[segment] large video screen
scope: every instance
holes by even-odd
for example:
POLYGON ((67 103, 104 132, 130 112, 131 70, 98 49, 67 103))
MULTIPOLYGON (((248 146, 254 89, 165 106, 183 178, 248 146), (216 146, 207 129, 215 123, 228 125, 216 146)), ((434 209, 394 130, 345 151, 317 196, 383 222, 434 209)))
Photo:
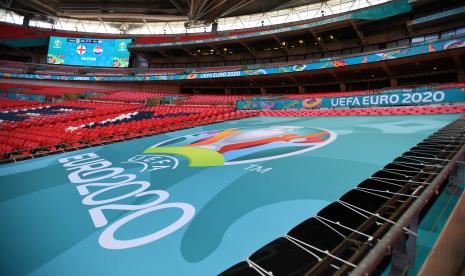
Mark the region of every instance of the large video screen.
POLYGON ((61 37, 51 36, 50 39, 47 58, 47 63, 51 64, 70 65, 105 67, 129 67, 129 62, 130 52, 128 51, 127 46, 133 40, 129 39, 111 39, 89 38, 81 38, 61 37))

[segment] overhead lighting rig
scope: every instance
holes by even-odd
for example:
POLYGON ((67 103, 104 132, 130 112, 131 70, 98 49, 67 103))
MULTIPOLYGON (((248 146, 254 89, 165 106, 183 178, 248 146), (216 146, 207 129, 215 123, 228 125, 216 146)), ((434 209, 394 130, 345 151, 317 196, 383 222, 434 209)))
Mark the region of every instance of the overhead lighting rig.
POLYGON ((33 13, 35 14, 31 14, 31 19, 34 20, 43 22, 48 23, 55 26, 56 22, 55 18, 46 15, 40 14, 39 14, 33 13))
POLYGON ((210 24, 205 21, 201 20, 200 21, 196 20, 189 20, 184 23, 184 27, 187 29, 198 28, 206 28, 210 26, 210 24))

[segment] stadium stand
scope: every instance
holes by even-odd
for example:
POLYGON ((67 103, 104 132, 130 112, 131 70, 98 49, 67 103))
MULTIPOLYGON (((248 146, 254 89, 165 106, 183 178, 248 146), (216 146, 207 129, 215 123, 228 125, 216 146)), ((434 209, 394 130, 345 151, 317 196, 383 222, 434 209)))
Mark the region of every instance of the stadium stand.
POLYGON ((287 66, 296 66, 308 63, 328 62, 331 61, 337 62, 342 59, 373 54, 382 54, 389 50, 389 52, 396 52, 404 49, 408 49, 413 46, 416 46, 427 43, 412 44, 401 47, 397 47, 373 51, 363 51, 362 53, 333 55, 331 57, 319 58, 308 58, 284 62, 264 63, 252 65, 245 65, 241 66, 235 65, 230 65, 218 67, 170 68, 157 68, 139 69, 135 70, 131 69, 118 69, 120 70, 101 68, 97 68, 90 70, 83 67, 71 67, 67 68, 62 66, 58 68, 54 66, 32 63, 28 64, 5 61, 0 61, 0 69, 2 72, 15 73, 30 73, 48 75, 76 75, 105 76, 132 76, 130 75, 149 76, 174 75, 186 73, 206 73, 225 72, 242 70, 257 70, 261 68, 277 68, 287 66))
MULTIPOLYGON (((251 99, 251 96, 187 95, 164 93, 132 91, 116 91, 106 90, 104 95, 90 96, 91 101, 64 101, 48 104, 42 104, 33 101, 4 99, 0 103, 2 130, 2 158, 25 158, 48 153, 54 153, 89 145, 99 145, 104 142, 119 141, 123 139, 138 137, 200 125, 255 116, 348 116, 372 116, 395 115, 438 114, 465 113, 465 105, 444 105, 393 107, 296 110, 235 111, 236 100, 251 99), (182 100, 177 100, 175 105, 148 107, 141 105, 149 99, 174 95, 180 96, 182 100), (120 102, 132 103, 126 106, 120 102)), ((395 89, 348 92, 323 92, 310 94, 282 95, 283 99, 323 98, 376 94, 383 92, 387 93, 397 89, 423 90, 427 88, 462 88, 464 83, 411 87, 400 87, 395 89)), ((49 97, 61 98, 64 94, 86 91, 88 89, 77 89, 61 87, 23 86, 28 88, 19 92, 45 95, 49 97)), ((3 88, 12 87, 4 83, 3 88)))
POLYGON ((105 101, 128 102, 137 103, 135 102, 144 103, 147 99, 158 98, 175 94, 164 93, 150 92, 145 92, 139 91, 141 92, 131 91, 116 91, 114 92, 109 92, 103 95, 92 96, 91 99, 96 100, 105 101))
POLYGON ((38 106, 40 105, 40 103, 33 101, 23 100, 7 99, 3 99, 2 97, 0 107, 1 112, 2 111, 6 111, 6 110, 22 108, 38 106))
POLYGON ((23 108, 19 110, 11 110, 11 105, 9 101, 2 101, 2 110, 9 109, 0 113, 2 125, 1 137, 1 158, 31 157, 35 154, 41 155, 48 153, 72 149, 76 148, 145 136, 163 132, 192 127, 199 125, 244 118, 254 116, 255 112, 236 112, 233 107, 164 106, 148 108, 135 104, 128 106, 124 104, 87 101, 69 101, 37 106, 30 108, 23 108))
POLYGON ((191 96, 187 96, 183 99, 178 100, 177 99, 176 104, 181 105, 234 105, 237 100, 246 99, 251 97, 249 96, 230 96, 208 95, 193 95, 191 96))

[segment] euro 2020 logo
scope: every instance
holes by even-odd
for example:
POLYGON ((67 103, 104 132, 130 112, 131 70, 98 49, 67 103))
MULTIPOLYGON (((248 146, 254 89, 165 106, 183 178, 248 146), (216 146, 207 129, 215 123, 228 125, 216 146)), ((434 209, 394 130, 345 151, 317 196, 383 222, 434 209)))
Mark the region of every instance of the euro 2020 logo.
POLYGON ((161 142, 145 150, 143 154, 157 154, 176 155, 181 156, 187 159, 190 167, 204 167, 240 164, 263 161, 292 156, 320 148, 330 143, 336 139, 337 135, 333 132, 325 129, 296 126, 273 126, 265 128, 236 128, 206 131, 178 137, 161 142))
MULTIPOLYGON (((168 191, 150 189, 151 183, 147 181, 132 181, 137 179, 137 175, 124 173, 124 168, 118 167, 111 167, 113 164, 94 153, 85 153, 74 156, 63 157, 58 160, 67 170, 74 170, 67 176, 71 183, 77 184, 76 188, 83 198, 82 203, 90 208, 89 213, 96 228, 104 228, 99 237, 99 244, 105 249, 126 249, 139 246, 156 241, 176 231, 188 223, 195 215, 195 207, 188 203, 169 200, 170 195, 168 191), (158 212, 165 209, 175 209, 181 211, 181 215, 169 225, 164 228, 141 237, 121 238, 116 234, 120 228, 149 213, 158 212), (145 196, 156 195, 152 201, 139 205, 123 205, 114 203, 127 198, 145 196), (102 210, 121 210, 134 211, 114 221, 109 221, 102 210), (122 195, 114 190, 130 186, 137 186, 136 190, 122 195), (107 178, 127 178, 116 183, 101 183, 107 178), (104 186, 104 188, 94 191, 88 190, 92 186, 104 186), (110 197, 102 200, 99 196, 103 193, 110 197), (111 171, 109 175, 101 175, 101 171, 111 171)), ((145 150, 143 155, 136 156, 123 163, 138 163, 144 165, 142 171, 152 171, 162 169, 176 169, 180 162, 172 155, 186 158, 190 167, 204 167, 230 165, 264 161, 296 155, 320 148, 330 143, 336 139, 336 133, 324 129, 295 126, 273 126, 264 128, 236 128, 206 131, 178 137, 161 142, 145 150)))

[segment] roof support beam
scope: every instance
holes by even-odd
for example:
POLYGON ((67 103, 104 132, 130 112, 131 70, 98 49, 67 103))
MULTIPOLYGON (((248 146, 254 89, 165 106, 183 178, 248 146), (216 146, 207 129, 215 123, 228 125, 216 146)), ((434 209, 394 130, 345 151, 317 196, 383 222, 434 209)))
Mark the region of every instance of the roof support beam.
POLYGON ((219 8, 223 5, 224 5, 227 0, 224 0, 216 2, 214 1, 210 1, 198 15, 199 18, 206 16, 210 13, 214 11, 215 9, 219 8))
POLYGON ((380 62, 380 66, 383 70, 388 76, 390 82, 390 86, 393 87, 397 87, 398 85, 398 81, 396 77, 392 72, 392 71, 389 66, 387 62, 388 61, 382 61, 384 62, 380 62))
POLYGON ((188 19, 189 19, 193 18, 193 14, 195 9, 195 4, 194 0, 189 0, 187 1, 189 9, 188 15, 188 19))
POLYGON ((97 12, 75 13, 70 13, 58 13, 57 16, 69 17, 73 17, 81 19, 92 19, 97 18, 121 20, 119 19, 132 20, 136 20, 136 21, 144 19, 146 20, 165 21, 172 21, 174 20, 181 21, 189 19, 185 16, 165 15, 145 15, 139 14, 133 13, 135 14, 114 13, 104 14, 97 12))
POLYGON ((185 12, 177 1, 178 0, 169 0, 169 1, 180 13, 181 14, 185 14, 185 12))
POLYGON ((241 40, 239 40, 239 43, 255 58, 256 58, 256 54, 255 53, 246 43, 241 40))
POLYGON ((255 85, 259 87, 261 87, 261 85, 249 76, 246 76, 247 79, 255 85))
POLYGON ((14 0, 3 0, 1 1, 0 2, 1 6, 6 7, 4 8, 9 8, 11 5, 13 1, 14 0))
POLYGON ((255 1, 256 0, 241 0, 243 1, 239 1, 236 5, 225 11, 220 14, 220 17, 224 17, 229 14, 246 6, 251 3, 255 1))
POLYGON ((200 15, 208 1, 209 0, 190 0, 189 3, 189 20, 198 20, 200 19, 200 15))
POLYGON ((324 50, 325 48, 324 42, 320 39, 322 38, 318 36, 317 35, 314 30, 310 28, 310 32, 316 41, 318 45, 320 50, 324 50))
POLYGON ((57 15, 54 8, 50 6, 43 3, 42 1, 38 0, 16 0, 16 2, 18 2, 21 4, 26 6, 27 7, 31 7, 37 10, 42 12, 47 15, 51 16, 55 16, 57 15))
POLYGON ((287 46, 282 44, 282 42, 274 33, 272 36, 276 42, 277 42, 281 49, 284 53, 284 54, 289 55, 289 52, 287 46))
POLYGON ((288 73, 285 73, 285 76, 289 79, 296 84, 300 84, 299 83, 293 76, 288 73))
POLYGON ((198 58, 194 56, 192 52, 187 49, 183 46, 178 46, 178 47, 188 54, 190 56, 197 62, 199 62, 198 58))
POLYGON ((386 61, 382 61, 384 62, 379 62, 380 67, 382 68, 384 72, 388 75, 389 79, 395 79, 395 77, 388 65, 386 61))
POLYGON ((30 57, 34 57, 33 53, 28 49, 27 48, 23 48, 23 49, 8 45, 6 45, 10 48, 22 54, 23 55, 30 57))
POLYGON ((174 61, 173 57, 169 55, 165 52, 161 50, 157 49, 155 49, 155 53, 156 52, 160 54, 168 59, 172 62, 174 62, 174 61))
POLYGON ((360 30, 354 20, 350 20, 350 23, 353 28, 355 31, 360 41, 363 45, 367 43, 366 42, 363 32, 361 31, 360 30))
POLYGON ((341 79, 334 70, 332 67, 330 70, 329 68, 329 72, 332 76, 334 78, 340 83, 342 83, 341 79))
POLYGON ((214 79, 212 79, 212 82, 218 87, 222 87, 225 86, 219 83, 219 82, 214 79))
POLYGON ((452 59, 457 70, 463 70, 464 68, 463 63, 459 55, 455 53, 452 53, 450 50, 449 53, 450 51, 450 56, 452 59))
POLYGON ((224 59, 222 60, 225 60, 226 62, 227 58, 219 49, 212 45, 208 43, 205 44, 208 46, 216 52, 220 54, 219 55, 224 59))
POLYGON ((225 88, 225 85, 219 82, 218 80, 214 79, 208 79, 208 82, 204 80, 205 81, 192 80, 188 81, 187 84, 190 82, 191 82, 195 83, 195 87, 200 88, 211 88, 213 84, 218 88, 225 88), (202 86, 205 85, 207 86, 202 86))

